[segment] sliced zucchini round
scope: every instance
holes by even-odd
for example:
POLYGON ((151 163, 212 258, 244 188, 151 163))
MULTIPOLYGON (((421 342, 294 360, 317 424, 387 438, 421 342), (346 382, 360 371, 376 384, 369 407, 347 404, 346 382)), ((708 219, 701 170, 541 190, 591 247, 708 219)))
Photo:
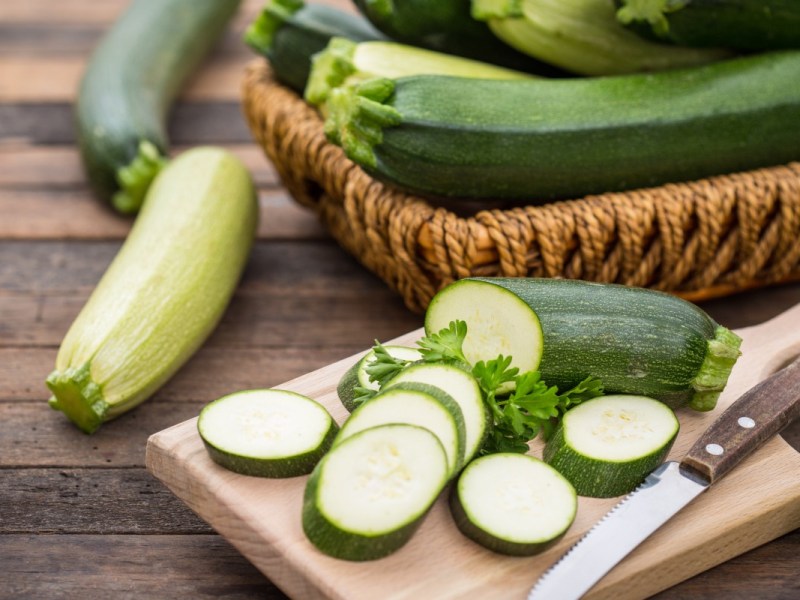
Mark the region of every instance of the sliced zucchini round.
POLYGON ((334 447, 354 434, 372 427, 393 423, 404 423, 426 428, 438 437, 446 452, 450 474, 454 475, 463 466, 465 439, 463 414, 458 404, 447 394, 438 388, 425 384, 408 382, 398 384, 381 392, 355 410, 345 422, 334 441, 334 447))
POLYGON ((426 312, 425 321, 425 330, 429 335, 447 327, 451 321, 460 320, 467 323, 467 333, 463 346, 464 355, 471 364, 495 359, 500 355, 512 357, 512 366, 518 367, 521 372, 537 370, 543 353, 543 332, 537 313, 517 295, 510 291, 488 282, 475 280, 459 280, 440 291, 432 300, 426 312))
POLYGON ((512 453, 496 453, 476 459, 465 468, 451 492, 450 500, 451 512, 460 531, 470 539, 495 552, 518 556, 532 555, 544 550, 563 536, 574 520, 577 509, 577 495, 575 489, 562 475, 542 461, 527 455, 512 453))
MULTIPOLYGON (((349 412, 353 412, 357 407, 353 399, 358 395, 355 388, 360 387, 376 391, 380 390, 378 383, 370 380, 366 368, 375 357, 374 351, 370 350, 342 376, 337 387, 337 393, 342 403, 349 412)), ((402 360, 413 361, 418 361, 422 357, 417 349, 403 346, 384 346, 391 356, 402 360)))
POLYGON ((408 541, 449 479, 448 461, 444 449, 436 436, 424 428, 405 424, 390 424, 364 430, 348 438, 328 453, 313 471, 306 486, 302 515, 303 528, 309 540, 321 551, 336 558, 357 561, 378 559, 399 549, 408 541))
POLYGON ((197 424, 199 433, 212 460, 225 468, 241 474, 273 478, 291 477, 310 473, 331 446, 339 427, 322 405, 304 395, 282 390, 268 389, 242 391, 221 398, 205 406, 199 416, 197 424))
POLYGON ((416 382, 435 386, 446 391, 459 406, 462 412, 464 420, 465 446, 465 465, 473 458, 483 444, 488 431, 488 423, 489 415, 478 382, 468 371, 456 365, 436 363, 419 363, 407 367, 386 384, 387 388, 398 383, 409 382, 416 382))
POLYGON ((579 495, 604 498, 628 494, 656 467, 664 461, 678 433, 679 423, 672 410, 661 402, 645 396, 621 395, 609 395, 585 402, 566 412, 552 439, 546 444, 543 455, 545 461, 565 476, 575 487, 579 495))

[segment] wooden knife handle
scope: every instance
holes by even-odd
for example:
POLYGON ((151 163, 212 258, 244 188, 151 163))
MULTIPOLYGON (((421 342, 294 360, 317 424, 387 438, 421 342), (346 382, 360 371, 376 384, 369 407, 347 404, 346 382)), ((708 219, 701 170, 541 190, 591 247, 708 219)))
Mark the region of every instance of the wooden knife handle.
POLYGON ((704 432, 681 462, 681 466, 697 473, 711 484, 723 476, 759 446, 800 416, 800 357, 793 362, 746 392, 735 402, 704 432))

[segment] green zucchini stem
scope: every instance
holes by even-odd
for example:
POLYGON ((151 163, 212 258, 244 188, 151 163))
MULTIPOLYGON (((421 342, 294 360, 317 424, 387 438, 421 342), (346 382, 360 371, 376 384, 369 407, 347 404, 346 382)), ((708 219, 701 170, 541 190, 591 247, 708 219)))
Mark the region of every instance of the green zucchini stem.
POLYGON ((148 141, 142 140, 139 145, 137 154, 131 162, 117 171, 117 182, 120 188, 112 197, 112 204, 116 210, 124 214, 134 214, 139 211, 152 181, 167 162, 167 158, 163 156, 155 145, 148 141))
POLYGON ((92 433, 104 422, 109 406, 104 399, 100 386, 91 379, 90 366, 89 361, 78 368, 67 368, 62 372, 55 370, 47 377, 46 384, 54 395, 49 400, 49 404, 53 409, 62 411, 75 425, 87 434, 92 433))
POLYGON ((740 347, 742 341, 740 337, 725 327, 718 326, 715 333, 715 339, 709 340, 706 356, 698 374, 692 382, 694 392, 689 404, 692 409, 699 411, 709 411, 714 409, 720 394, 724 388, 734 365, 741 354, 740 347))
POLYGON ((616 15, 619 22, 625 25, 629 25, 633 22, 645 22, 649 23, 654 33, 660 37, 665 37, 669 31, 669 23, 666 15, 684 8, 690 0, 622 0, 623 5, 617 11, 616 15))
POLYGON ((275 33, 299 10, 304 6, 303 0, 270 0, 264 7, 259 15, 248 27, 243 36, 244 42, 259 54, 268 55, 271 50, 275 33))
POLYGON ((305 92, 305 99, 312 104, 321 105, 326 101, 332 89, 339 87, 344 84, 345 80, 357 71, 354 61, 354 57, 356 49, 356 43, 345 38, 333 37, 324 51, 315 54, 312 58, 312 66, 305 92))
POLYGON ((394 92, 394 83, 391 79, 375 78, 355 85, 336 88, 331 91, 328 101, 328 117, 325 124, 325 132, 329 139, 343 148, 350 159, 363 166, 375 168, 377 161, 373 148, 383 140, 383 128, 400 125, 402 118, 400 113, 394 108, 385 104, 394 92))
POLYGON ((473 0, 472 3, 471 13, 473 18, 480 21, 486 21, 492 19, 516 18, 524 16, 522 4, 522 0, 473 0))

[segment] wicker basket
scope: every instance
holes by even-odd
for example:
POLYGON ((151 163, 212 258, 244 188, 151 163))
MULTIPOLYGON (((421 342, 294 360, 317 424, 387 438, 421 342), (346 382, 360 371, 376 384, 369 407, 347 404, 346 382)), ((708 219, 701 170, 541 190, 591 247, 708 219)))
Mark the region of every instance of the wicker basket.
POLYGON ((463 209, 471 204, 458 202, 459 213, 396 190, 370 178, 337 147, 326 141, 320 116, 293 92, 274 81, 264 60, 250 64, 244 78, 244 110, 251 129, 295 200, 315 211, 338 243, 402 295, 409 309, 423 311, 436 291, 453 280, 473 275, 559 277, 609 282, 660 289, 697 301, 784 281, 800 279, 800 163, 622 193, 611 193, 543 205, 488 209, 484 203, 469 214, 463 209))

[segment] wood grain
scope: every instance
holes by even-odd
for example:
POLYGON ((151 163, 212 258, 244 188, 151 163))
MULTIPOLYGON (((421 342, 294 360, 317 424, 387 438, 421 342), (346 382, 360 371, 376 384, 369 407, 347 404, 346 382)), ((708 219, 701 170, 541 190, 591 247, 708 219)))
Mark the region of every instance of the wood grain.
MULTIPOLYGON (((278 481, 260 480, 227 472, 209 460, 192 420, 151 436, 148 442, 147 467, 291 596, 319 595, 328 598, 371 598, 380 589, 388 572, 395 573, 391 598, 414 598, 424 594, 438 598, 477 596, 484 598, 523 597, 533 581, 618 500, 581 498, 575 523, 560 544, 529 561, 495 555, 465 541, 452 525, 444 499, 438 501, 414 539, 396 554, 371 564, 353 564, 323 556, 305 539, 300 526, 300 510, 305 478, 278 481), (267 522, 257 517, 266 510, 277 517, 267 522)), ((800 481, 795 478, 776 478, 773 474, 800 471, 800 456, 782 438, 774 438, 639 547, 589 592, 588 598, 639 598, 651 595, 730 558, 800 526, 800 481)), ((720 410, 800 352, 800 306, 763 325, 741 331, 743 354, 720 401, 720 410)), ((280 386, 317 398, 340 423, 347 415, 334 391, 339 377, 352 362, 350 358, 280 386)), ((680 458, 720 413, 696 413, 680 411, 681 431, 671 453, 671 459, 680 458)), ((406 343, 420 335, 418 330, 393 342, 406 343)), ((541 454, 541 445, 534 444, 533 454, 541 454)))

